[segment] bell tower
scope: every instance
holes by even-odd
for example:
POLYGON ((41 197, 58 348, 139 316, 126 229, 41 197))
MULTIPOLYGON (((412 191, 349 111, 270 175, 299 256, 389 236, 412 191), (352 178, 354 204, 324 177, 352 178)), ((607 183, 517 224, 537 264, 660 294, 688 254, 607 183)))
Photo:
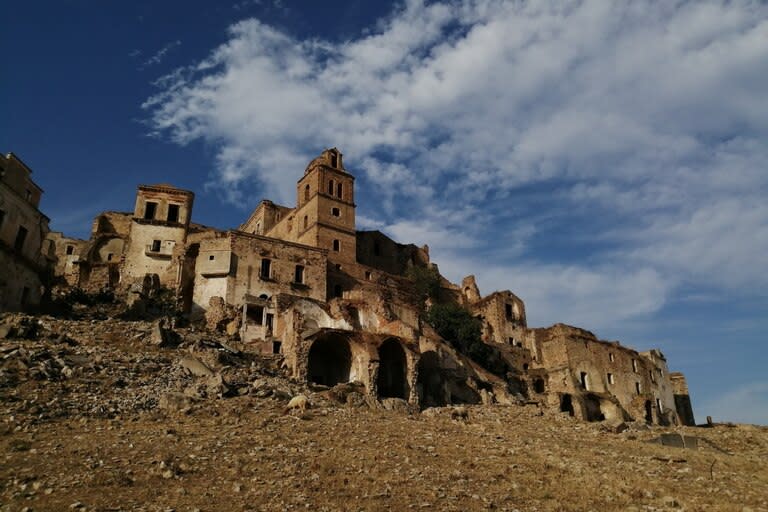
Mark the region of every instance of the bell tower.
POLYGON ((330 263, 339 264, 356 262, 356 242, 354 188, 354 177, 345 170, 343 163, 343 156, 335 147, 324 151, 308 165, 303 176, 297 183, 297 207, 295 211, 295 221, 297 225, 297 241, 303 244, 327 249, 330 263))

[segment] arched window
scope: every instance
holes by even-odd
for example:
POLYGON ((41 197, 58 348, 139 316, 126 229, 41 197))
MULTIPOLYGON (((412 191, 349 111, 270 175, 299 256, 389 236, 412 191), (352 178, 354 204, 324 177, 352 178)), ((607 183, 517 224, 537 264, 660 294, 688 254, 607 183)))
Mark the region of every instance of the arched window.
POLYGON ((307 201, 309 200, 310 192, 310 186, 308 183, 305 187, 304 192, 304 200, 307 201))
POLYGON ((307 229, 308 227, 308 216, 305 215, 303 219, 303 229, 307 229))
POLYGON ((328 187, 328 193, 329 195, 333 195, 334 193, 334 182, 333 180, 329 180, 328 187))
POLYGON ((343 185, 342 183, 338 183, 337 186, 337 196, 340 198, 342 198, 343 194, 343 185))

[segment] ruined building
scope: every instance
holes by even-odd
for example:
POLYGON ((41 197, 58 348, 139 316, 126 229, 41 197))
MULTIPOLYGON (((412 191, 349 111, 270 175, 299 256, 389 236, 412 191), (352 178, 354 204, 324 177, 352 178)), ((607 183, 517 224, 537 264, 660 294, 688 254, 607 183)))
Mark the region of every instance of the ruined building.
POLYGON ((32 171, 19 157, 12 153, 5 155, 0 154, 0 311, 8 311, 19 310, 39 304, 45 289, 44 285, 51 265, 55 259, 52 242, 47 240, 49 219, 38 208, 43 191, 30 177, 32 171))
POLYGON ((427 303, 414 284, 418 271, 435 270, 427 247, 400 244, 378 231, 356 230, 354 176, 347 171, 340 151, 331 148, 311 161, 297 183, 295 208, 263 200, 237 229, 219 230, 190 222, 195 194, 164 184, 139 187, 133 212, 104 212, 95 219, 88 242, 52 235, 58 257, 56 274, 70 285, 93 291, 107 287, 127 295, 153 280, 175 291, 179 305, 192 319, 213 316, 225 308, 239 312, 232 324, 242 340, 261 352, 281 354, 295 378, 326 386, 358 380, 371 396, 398 398, 423 407, 453 403, 507 403, 532 399, 542 405, 589 421, 634 419, 656 424, 694 423, 683 375, 669 373, 665 357, 658 349, 641 353, 616 343, 599 340, 588 331, 560 324, 547 328, 528 328, 524 302, 507 290, 482 297, 471 275, 456 285, 438 275, 437 290, 427 303), (503 371, 490 371, 446 342, 423 318, 429 303, 458 303, 482 324, 482 340, 502 360, 503 371))

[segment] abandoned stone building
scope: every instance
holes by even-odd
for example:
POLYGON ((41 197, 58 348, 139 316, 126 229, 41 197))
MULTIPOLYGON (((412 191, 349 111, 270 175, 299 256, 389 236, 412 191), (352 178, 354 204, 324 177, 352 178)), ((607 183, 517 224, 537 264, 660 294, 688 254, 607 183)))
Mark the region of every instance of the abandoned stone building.
POLYGON ((240 312, 232 322, 242 341, 263 352, 281 354, 295 378, 326 386, 358 380, 371 396, 400 398, 423 407, 459 403, 511 403, 526 399, 586 420, 635 419, 657 424, 694 423, 684 376, 669 373, 664 355, 658 350, 640 353, 616 342, 601 341, 588 331, 560 324, 547 328, 528 328, 524 302, 507 290, 482 297, 472 275, 456 285, 439 275, 439 294, 427 301, 415 290, 412 269, 435 269, 426 246, 402 245, 378 231, 356 230, 354 177, 346 170, 340 151, 330 148, 310 162, 297 184, 295 208, 263 200, 237 229, 222 230, 191 223, 194 194, 166 184, 139 187, 133 212, 104 212, 94 220, 89 241, 66 238, 60 234, 49 235, 58 257, 55 273, 69 285, 93 291, 107 287, 125 295, 151 277, 176 293, 180 307, 194 320, 223 307, 240 312), (482 342, 496 349, 506 366, 504 374, 491 372, 443 340, 423 318, 430 301, 460 304, 482 323, 482 342))
POLYGON ((44 293, 47 275, 55 259, 53 242, 47 240, 49 219, 38 208, 43 191, 31 178, 32 171, 19 157, 12 153, 5 155, 0 154, 0 311, 8 311, 19 310, 39 304, 44 293))

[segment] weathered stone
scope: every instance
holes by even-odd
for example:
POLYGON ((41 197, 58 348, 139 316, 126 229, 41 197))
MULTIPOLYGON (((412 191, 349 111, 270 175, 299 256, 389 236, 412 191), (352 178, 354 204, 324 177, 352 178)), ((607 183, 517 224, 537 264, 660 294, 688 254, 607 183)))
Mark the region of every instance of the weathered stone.
POLYGON ((192 375, 198 377, 212 377, 216 374, 214 371, 199 359, 193 355, 187 354, 182 357, 179 362, 182 367, 192 375))

